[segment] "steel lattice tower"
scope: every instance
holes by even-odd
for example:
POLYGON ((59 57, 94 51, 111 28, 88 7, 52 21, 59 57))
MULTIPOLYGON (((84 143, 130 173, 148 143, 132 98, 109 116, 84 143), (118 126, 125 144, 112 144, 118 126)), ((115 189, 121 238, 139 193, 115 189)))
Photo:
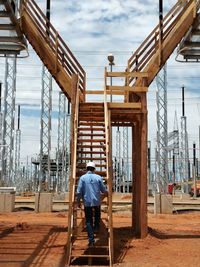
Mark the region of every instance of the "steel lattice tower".
POLYGON ((7 185, 12 185, 13 183, 13 164, 14 136, 14 122, 15 110, 16 88, 16 62, 17 60, 15 55, 11 56, 13 57, 6 57, 5 64, 5 84, 4 101, 3 124, 3 138, 2 161, 2 170, 3 180, 6 186, 7 185))
POLYGON ((56 174, 57 186, 57 192, 60 192, 65 191, 65 187, 66 187, 65 183, 66 171, 66 145, 67 134, 66 133, 67 128, 66 126, 67 122, 66 109, 66 96, 62 93, 64 92, 59 92, 59 109, 58 126, 58 130, 57 149, 57 170, 56 174))
POLYGON ((2 157, 3 141, 3 115, 1 107, 2 107, 1 102, 2 104, 2 83, 0 80, 0 173, 1 171, 0 175, 1 173, 0 178, 0 186, 4 185, 3 184, 2 169, 2 157))
MULTIPOLYGON (((182 182, 188 182, 189 174, 189 167, 188 169, 189 159, 188 142, 187 123, 187 119, 185 115, 185 111, 184 92, 184 85, 182 88, 182 108, 181 127, 181 150, 180 154, 181 164, 181 178, 182 182)), ((188 191, 188 186, 186 186, 186 194, 188 191)), ((183 188, 182 189, 183 191, 183 188)))
MULTIPOLYGON (((43 66, 42 71, 42 82, 41 103, 41 112, 40 145, 40 183, 43 182, 47 182, 47 190, 49 190, 50 186, 52 186, 51 182, 50 163, 51 141, 51 124, 52 102, 52 77, 49 72, 45 66, 43 66)), ((41 183, 40 185, 40 191, 41 189, 41 183)))
POLYGON ((159 73, 156 78, 157 88, 156 96, 157 110, 157 154, 156 161, 157 159, 156 165, 157 169, 156 174, 157 175, 156 180, 159 192, 167 192, 168 180, 168 150, 167 152, 168 144, 168 133, 167 112, 167 69, 166 64, 161 71, 159 73))
POLYGON ((123 127, 123 193, 128 192, 129 192, 129 170, 128 153, 128 127, 123 127))
MULTIPOLYGON (((19 188, 17 189, 22 189, 22 183, 20 175, 20 157, 21 139, 20 121, 20 106, 18 106, 18 120, 17 129, 15 133, 15 157, 14 176, 15 185, 19 188)), ((18 191, 20 190, 16 190, 18 191)))
POLYGON ((116 165, 117 163, 116 170, 116 181, 115 179, 116 185, 116 192, 120 192, 121 188, 121 169, 120 167, 121 163, 120 165, 121 159, 121 133, 119 129, 119 127, 117 128, 116 137, 116 165))

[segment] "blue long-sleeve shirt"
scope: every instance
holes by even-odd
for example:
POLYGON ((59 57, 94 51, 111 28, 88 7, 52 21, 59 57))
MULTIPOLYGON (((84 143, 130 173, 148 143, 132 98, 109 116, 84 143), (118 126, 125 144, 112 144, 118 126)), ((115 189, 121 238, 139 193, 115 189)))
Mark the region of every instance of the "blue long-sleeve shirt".
POLYGON ((83 175, 80 177, 77 189, 77 197, 79 202, 82 197, 83 202, 85 207, 94 206, 99 206, 101 201, 100 199, 101 193, 103 193, 107 192, 106 188, 103 183, 102 177, 90 171, 89 171, 84 175, 83 175))

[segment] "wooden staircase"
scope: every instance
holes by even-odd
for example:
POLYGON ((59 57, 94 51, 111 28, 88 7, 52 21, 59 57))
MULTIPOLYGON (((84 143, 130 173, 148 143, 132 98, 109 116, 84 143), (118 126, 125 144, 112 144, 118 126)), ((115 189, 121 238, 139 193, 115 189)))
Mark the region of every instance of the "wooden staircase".
POLYGON ((75 135, 77 138, 77 142, 76 147, 74 147, 76 163, 74 167, 74 178, 72 177, 70 184, 70 204, 71 210, 69 210, 68 242, 67 249, 68 266, 72 263, 94 265, 103 264, 112 266, 113 258, 113 244, 112 221, 112 182, 109 171, 109 166, 110 162, 109 155, 110 155, 109 150, 110 141, 108 136, 109 132, 109 120, 106 114, 106 104, 102 103, 80 103, 77 111, 78 115, 77 125, 75 127, 75 135), (83 210, 78 209, 76 203, 76 192, 78 181, 80 176, 86 173, 86 163, 90 161, 94 161, 96 165, 96 173, 102 176, 108 188, 109 195, 105 202, 102 203, 101 222, 99 234, 95 234, 95 247, 88 247, 88 239, 85 224, 83 210))
POLYGON ((20 26, 22 31, 42 61, 56 81, 64 93, 70 101, 72 97, 74 88, 73 86, 74 82, 74 76, 77 75, 79 76, 79 81, 80 97, 81 101, 84 101, 84 96, 86 76, 85 72, 66 44, 53 26, 42 11, 38 6, 34 0, 21 0, 20 26))

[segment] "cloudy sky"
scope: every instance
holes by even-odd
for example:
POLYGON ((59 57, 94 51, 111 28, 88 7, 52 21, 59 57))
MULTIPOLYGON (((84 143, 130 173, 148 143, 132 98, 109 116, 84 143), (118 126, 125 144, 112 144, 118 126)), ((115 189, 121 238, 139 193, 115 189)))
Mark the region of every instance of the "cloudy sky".
MULTIPOLYGON (((102 89, 104 81, 104 67, 108 66, 107 55, 112 52, 115 57, 115 64, 114 69, 117 71, 123 71, 127 64, 128 59, 137 47, 143 42, 147 35, 151 32, 158 22, 158 0, 146 0, 142 1, 136 0, 97 0, 93 1, 85 0, 51 0, 51 21, 54 26, 75 55, 87 74, 87 89, 102 89)), ((39 153, 40 110, 41 78, 42 64, 39 58, 35 54, 31 46, 29 44, 29 57, 25 59, 19 59, 17 69, 17 94, 16 103, 21 105, 21 122, 22 140, 21 149, 22 161, 26 161, 26 156, 30 157, 39 153)), ((179 127, 180 131, 181 103, 181 87, 185 84, 185 92, 186 112, 190 145, 191 149, 193 140, 198 144, 199 140, 200 96, 199 86, 200 76, 200 65, 196 64, 191 64, 179 63, 175 61, 176 50, 167 62, 168 92, 168 126, 169 132, 173 131, 174 117, 175 112, 177 112, 179 127)), ((149 141, 155 142, 156 132, 156 84, 154 81, 149 89, 148 98, 149 124, 149 141)), ((58 109, 58 95, 59 89, 55 82, 53 82, 53 106, 54 114, 52 122, 52 150, 54 153, 56 146, 57 123, 56 116, 58 109)), ((172 0, 164 1, 164 12, 166 13, 173 5, 177 1, 172 0)), ((0 78, 4 82, 4 59, 0 57, 0 65, 1 69, 0 78)), ((45 13, 46 5, 44 0, 35 0, 45 13)))

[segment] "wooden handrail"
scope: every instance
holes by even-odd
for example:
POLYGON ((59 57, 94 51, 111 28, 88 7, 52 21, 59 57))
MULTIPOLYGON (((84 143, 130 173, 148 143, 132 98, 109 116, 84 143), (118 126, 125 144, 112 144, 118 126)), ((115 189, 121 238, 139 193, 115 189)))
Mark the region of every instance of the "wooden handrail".
POLYGON ((85 72, 71 51, 58 33, 50 22, 49 22, 44 14, 35 2, 34 0, 22 0, 21 12, 21 16, 23 16, 23 13, 27 13, 46 43, 48 44, 52 51, 55 55, 57 62, 55 62, 55 67, 58 62, 62 65, 67 74, 71 77, 75 74, 78 74, 79 78, 79 85, 80 93, 84 94, 86 81, 86 74, 85 72))
MULTIPOLYGON (((149 35, 135 52, 129 59, 128 62, 128 66, 127 70, 130 72, 139 71, 144 71, 145 68, 152 58, 156 53, 159 47, 159 25, 157 25, 154 29, 149 35)), ((163 37, 163 41, 167 38, 170 32, 176 24, 187 9, 193 4, 195 0, 187 0, 183 1, 178 1, 163 19, 162 27, 163 37)), ((130 77, 132 78, 129 78, 129 84, 131 84, 136 80, 134 77, 130 77)))

